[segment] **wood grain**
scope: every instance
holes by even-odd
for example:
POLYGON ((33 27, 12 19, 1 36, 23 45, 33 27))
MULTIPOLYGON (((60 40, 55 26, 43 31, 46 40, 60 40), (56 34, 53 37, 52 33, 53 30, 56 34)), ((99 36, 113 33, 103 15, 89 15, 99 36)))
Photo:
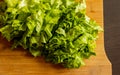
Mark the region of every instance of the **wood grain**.
MULTIPOLYGON (((64 68, 59 65, 55 65, 48 63, 45 62, 43 58, 39 57, 35 58, 28 53, 27 51, 20 48, 14 50, 14 51, 10 49, 10 43, 9 43, 4 39, 0 36, 0 75, 112 75, 111 64, 107 58, 104 48, 104 33, 100 33, 99 36, 100 36, 98 40, 97 41, 97 48, 95 50, 97 54, 97 56, 92 56, 89 60, 85 60, 86 64, 86 66, 84 66, 78 69, 68 69, 64 68)), ((92 19, 96 20, 98 24, 100 24, 103 28, 103 4, 102 0, 87 0, 87 15, 89 15, 92 19)))

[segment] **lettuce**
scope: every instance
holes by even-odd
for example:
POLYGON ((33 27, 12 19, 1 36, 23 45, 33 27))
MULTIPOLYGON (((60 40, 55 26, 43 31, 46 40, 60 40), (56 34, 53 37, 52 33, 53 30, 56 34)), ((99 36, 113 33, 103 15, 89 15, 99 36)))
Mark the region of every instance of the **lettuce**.
POLYGON ((55 64, 60 64, 67 68, 78 68, 83 65, 85 65, 83 59, 87 59, 92 55, 96 55, 94 51, 96 44, 95 42, 98 37, 98 32, 102 30, 100 26, 94 21, 89 18, 86 14, 86 5, 85 0, 79 0, 81 1, 77 2, 74 0, 5 0, 1 2, 0 3, 0 33, 1 31, 3 37, 5 37, 8 41, 12 41, 13 43, 12 48, 17 48, 17 46, 21 46, 25 49, 29 51, 33 56, 42 56, 46 59, 44 60, 51 62, 55 64))

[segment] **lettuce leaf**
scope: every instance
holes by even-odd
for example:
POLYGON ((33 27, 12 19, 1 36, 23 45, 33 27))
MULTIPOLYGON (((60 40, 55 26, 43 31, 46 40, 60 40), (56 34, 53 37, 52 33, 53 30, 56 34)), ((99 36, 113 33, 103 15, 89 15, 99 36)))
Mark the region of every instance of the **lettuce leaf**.
POLYGON ((55 64, 60 64, 67 68, 78 68, 83 65, 85 65, 84 61, 82 60, 87 59, 92 55, 96 55, 94 51, 96 45, 95 41, 97 40, 99 31, 101 31, 102 30, 100 26, 94 21, 89 18, 86 14, 86 5, 85 0, 79 0, 79 3, 74 0, 5 0, 1 2, 0 3, 0 31, 5 38, 9 41, 13 42, 12 48, 17 48, 17 46, 21 46, 25 49, 29 51, 33 56, 42 56, 46 59, 44 60, 51 62, 55 64))

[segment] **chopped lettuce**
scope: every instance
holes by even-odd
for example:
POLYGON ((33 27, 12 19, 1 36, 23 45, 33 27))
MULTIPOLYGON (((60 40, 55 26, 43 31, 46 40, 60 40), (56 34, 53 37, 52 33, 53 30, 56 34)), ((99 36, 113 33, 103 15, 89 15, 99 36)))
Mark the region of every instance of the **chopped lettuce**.
POLYGON ((78 68, 83 65, 85 65, 83 59, 87 59, 92 55, 96 55, 94 51, 96 44, 95 42, 98 37, 98 32, 102 30, 100 26, 94 21, 89 18, 86 14, 86 5, 85 0, 79 0, 79 3, 74 0, 3 0, 0 4, 0 32, 1 32, 3 37, 4 37, 9 41, 13 41, 12 49, 13 48, 17 48, 17 46, 21 46, 25 49, 30 51, 29 52, 34 56, 43 56, 46 60, 55 64, 62 64, 64 67, 69 68, 78 68))

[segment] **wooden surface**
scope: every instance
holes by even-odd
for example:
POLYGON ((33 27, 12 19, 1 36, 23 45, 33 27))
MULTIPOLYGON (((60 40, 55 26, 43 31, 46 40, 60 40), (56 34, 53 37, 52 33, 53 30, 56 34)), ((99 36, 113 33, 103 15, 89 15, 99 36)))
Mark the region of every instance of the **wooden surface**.
MULTIPOLYGON (((111 64, 107 58, 106 53, 105 55, 104 44, 104 38, 103 33, 100 33, 99 38, 97 41, 97 48, 95 50, 97 54, 97 56, 92 56, 89 60, 85 60, 86 64, 86 66, 84 66, 78 69, 66 69, 58 65, 54 65, 49 63, 47 63, 40 57, 35 58, 29 54, 29 53, 24 50, 19 48, 20 49, 15 49, 14 51, 10 50, 10 43, 9 43, 4 39, 0 36, 0 75, 111 75, 112 73, 111 68, 111 64)), ((103 4, 102 0, 87 0, 87 13, 91 18, 95 20, 103 27, 103 4)))

